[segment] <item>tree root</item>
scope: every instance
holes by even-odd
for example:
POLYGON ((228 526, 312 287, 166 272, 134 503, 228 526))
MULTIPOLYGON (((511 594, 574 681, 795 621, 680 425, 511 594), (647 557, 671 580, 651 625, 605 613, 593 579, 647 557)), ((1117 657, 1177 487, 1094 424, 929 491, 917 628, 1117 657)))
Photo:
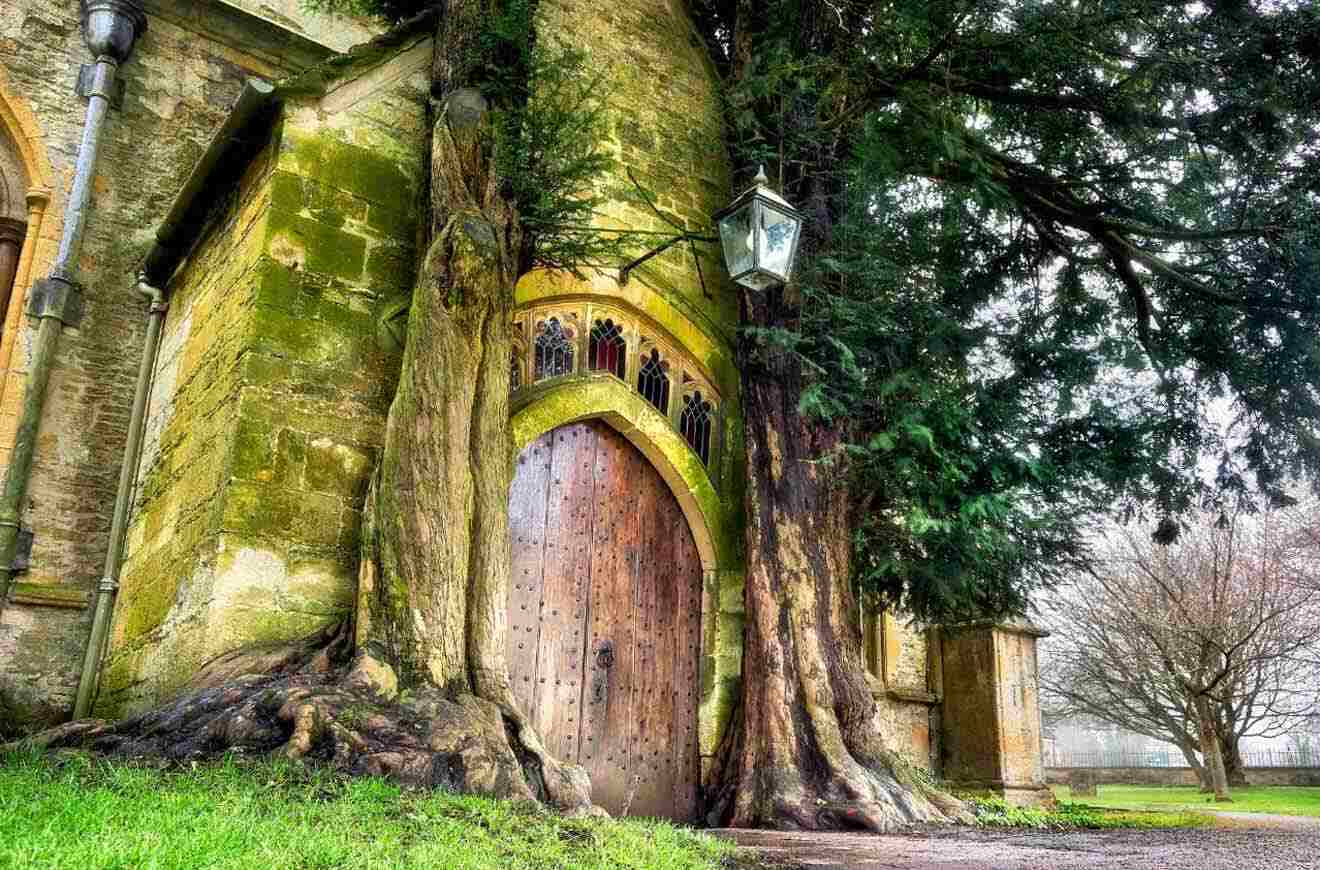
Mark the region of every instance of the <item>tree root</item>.
MULTIPOLYGON (((346 669, 324 669, 324 657, 312 656, 309 665, 290 673, 250 674, 190 690, 158 709, 120 721, 85 720, 58 726, 3 748, 78 748, 120 757, 151 757, 178 762, 218 758, 227 754, 276 756, 322 762, 350 775, 380 775, 410 786, 434 788, 498 798, 540 801, 566 813, 602 813, 590 803, 590 783, 583 769, 551 759, 531 729, 508 718, 498 705, 470 694, 449 695, 429 688, 396 695, 393 670, 368 656, 360 656, 346 669)), ((203 681, 214 681, 216 672, 207 672, 203 681)))
POLYGON ((798 756, 785 745, 775 745, 749 765, 744 704, 739 703, 716 756, 722 761, 713 767, 705 785, 711 801, 706 819, 708 825, 789 830, 861 830, 886 834, 922 823, 976 823, 966 803, 932 785, 897 755, 885 750, 840 754, 824 751, 818 743, 798 756))

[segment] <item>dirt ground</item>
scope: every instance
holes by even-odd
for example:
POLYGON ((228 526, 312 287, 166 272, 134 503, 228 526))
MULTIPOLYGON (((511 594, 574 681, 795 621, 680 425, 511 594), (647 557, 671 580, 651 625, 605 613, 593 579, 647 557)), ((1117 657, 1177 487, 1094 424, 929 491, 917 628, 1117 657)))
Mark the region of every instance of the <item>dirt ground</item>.
POLYGON ((1046 870, 1272 870, 1320 870, 1320 820, 1278 816, 1224 819, 1217 827, 1207 829, 1046 832, 958 827, 925 828, 897 835, 791 833, 732 829, 714 832, 756 851, 764 867, 780 870, 1046 870))

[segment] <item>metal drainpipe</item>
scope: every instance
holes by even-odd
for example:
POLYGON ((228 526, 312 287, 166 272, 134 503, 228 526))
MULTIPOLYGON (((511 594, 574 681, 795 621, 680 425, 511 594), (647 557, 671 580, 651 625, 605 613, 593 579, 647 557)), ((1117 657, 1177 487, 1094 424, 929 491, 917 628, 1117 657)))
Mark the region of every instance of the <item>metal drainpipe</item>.
POLYGON ((99 679, 100 666, 108 633, 109 622, 119 585, 118 581, 124 548, 127 524, 143 439, 146 408, 151 388, 162 326, 168 307, 163 291, 142 281, 138 290, 150 299, 147 329, 120 476, 103 576, 98 587, 92 626, 87 644, 77 692, 73 718, 80 719, 88 716, 99 679))
POLYGON ((113 96, 118 66, 129 58, 138 37, 147 29, 146 16, 138 0, 80 0, 84 41, 96 61, 86 91, 89 101, 60 247, 50 276, 32 288, 30 313, 41 321, 33 344, 26 389, 16 437, 0 499, 0 614, 7 601, 13 577, 12 568, 20 526, 21 508, 30 476, 39 425, 58 341, 63 325, 76 321, 77 271, 104 122, 113 96))

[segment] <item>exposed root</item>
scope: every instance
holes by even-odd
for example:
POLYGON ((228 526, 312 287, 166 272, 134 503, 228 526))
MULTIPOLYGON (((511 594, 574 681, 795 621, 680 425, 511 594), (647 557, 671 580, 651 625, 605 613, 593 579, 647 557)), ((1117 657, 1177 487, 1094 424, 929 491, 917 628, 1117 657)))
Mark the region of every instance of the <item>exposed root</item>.
POLYGON ((861 830, 886 834, 922 823, 975 823, 969 808, 961 801, 915 775, 910 766, 889 751, 853 754, 845 750, 841 755, 825 752, 817 745, 806 764, 786 751, 789 747, 775 747, 752 768, 753 776, 742 778, 746 763, 744 708, 740 703, 716 757, 723 763, 712 768, 712 779, 706 782, 711 807, 706 819, 709 825, 792 830, 861 830))
POLYGON ((217 758, 226 754, 271 755, 318 761, 349 774, 385 776, 404 784, 507 799, 538 800, 572 813, 598 812, 589 800, 589 783, 582 768, 560 763, 546 754, 532 730, 509 723, 498 705, 466 693, 451 697, 438 690, 424 689, 396 696, 393 671, 381 663, 362 655, 347 669, 321 670, 315 658, 308 668, 292 673, 239 676, 221 685, 192 689, 159 709, 121 721, 87 720, 60 725, 11 746, 47 749, 80 748, 110 755, 187 761, 217 758))

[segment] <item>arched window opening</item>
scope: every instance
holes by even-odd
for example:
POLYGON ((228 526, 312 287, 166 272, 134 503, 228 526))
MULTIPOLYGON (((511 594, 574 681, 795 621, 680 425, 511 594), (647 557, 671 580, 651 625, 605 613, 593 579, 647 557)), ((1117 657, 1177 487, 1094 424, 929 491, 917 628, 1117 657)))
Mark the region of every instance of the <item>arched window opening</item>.
POLYGON ((538 324, 538 332, 535 342, 535 360, 534 379, 538 381, 547 378, 569 374, 573 372, 574 354, 572 339, 573 335, 572 330, 564 327, 556 317, 538 324))
POLYGON ((4 319, 7 312, 26 231, 26 213, 24 193, 28 186, 22 165, 12 144, 4 132, 0 129, 0 322, 4 319))
POLYGON ((510 392, 520 389, 522 385, 522 366, 521 364, 522 352, 516 345, 511 354, 510 383, 510 392))
POLYGON ((688 444, 700 458, 704 465, 709 465, 711 438, 713 426, 713 412, 711 404, 704 400, 701 393, 698 391, 683 397, 684 404, 679 423, 680 432, 688 444))
POLYGON ((644 398, 662 413, 668 414, 670 383, 667 372, 668 363, 661 360, 658 349, 652 349, 649 355, 643 353, 642 362, 638 376, 638 390, 644 398))
POLYGON ((625 375, 626 345, 622 332, 622 326, 609 319, 595 321, 589 336, 588 357, 588 369, 592 371, 602 370, 607 371, 622 379, 625 375))
POLYGON ((24 240, 25 226, 22 222, 0 216, 0 322, 3 320, 8 309, 24 240))

